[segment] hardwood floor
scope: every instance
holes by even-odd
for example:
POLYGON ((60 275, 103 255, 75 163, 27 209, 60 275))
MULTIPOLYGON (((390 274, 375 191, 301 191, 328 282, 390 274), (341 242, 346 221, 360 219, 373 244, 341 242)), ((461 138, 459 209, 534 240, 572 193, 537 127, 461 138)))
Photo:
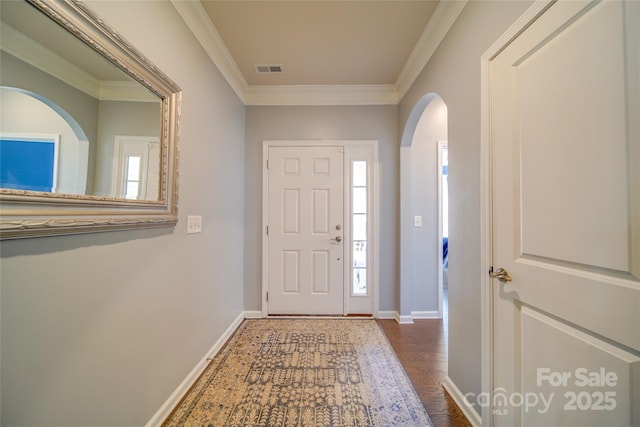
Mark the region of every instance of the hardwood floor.
POLYGON ((453 401, 444 390, 442 384, 447 374, 448 331, 447 326, 447 300, 445 291, 444 308, 444 319, 427 319, 415 320, 414 324, 399 324, 394 320, 378 320, 381 326, 415 388, 436 427, 470 427, 471 425, 453 401))

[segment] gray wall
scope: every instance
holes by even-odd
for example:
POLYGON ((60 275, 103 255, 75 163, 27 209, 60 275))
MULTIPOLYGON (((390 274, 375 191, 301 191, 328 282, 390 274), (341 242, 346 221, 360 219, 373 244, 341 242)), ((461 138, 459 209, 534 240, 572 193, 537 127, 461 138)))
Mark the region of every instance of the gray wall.
POLYGON ((480 330, 481 325, 480 282, 481 267, 480 222, 480 57, 493 43, 531 4, 526 1, 470 1, 432 58, 399 105, 400 131, 404 130, 409 115, 420 98, 430 92, 439 93, 448 107, 448 118, 450 209, 449 312, 449 348, 448 375, 463 393, 479 393, 481 389, 481 353, 480 330))
POLYGON ((246 117, 245 188, 245 280, 244 305, 246 310, 261 310, 261 229, 262 213, 261 209, 262 191, 262 140, 378 140, 379 144, 380 250, 380 278, 379 282, 380 310, 396 310, 398 234, 398 156, 397 133, 397 106, 289 107, 253 107, 247 107, 246 117))
POLYGON ((179 222, 176 228, 4 241, 1 245, 0 275, 2 426, 144 426, 243 309, 244 107, 209 60, 169 1, 92 2, 87 4, 183 88, 180 170, 179 222), (203 215, 203 233, 186 235, 186 215, 203 215), (140 26, 140 17, 153 24, 140 26))
POLYGON ((104 196, 115 196, 115 190, 112 186, 113 172, 113 162, 115 154, 115 136, 141 136, 150 137, 154 136, 159 138, 161 130, 161 104, 152 102, 104 101, 100 101, 99 106, 100 110, 95 173, 93 194, 104 196))

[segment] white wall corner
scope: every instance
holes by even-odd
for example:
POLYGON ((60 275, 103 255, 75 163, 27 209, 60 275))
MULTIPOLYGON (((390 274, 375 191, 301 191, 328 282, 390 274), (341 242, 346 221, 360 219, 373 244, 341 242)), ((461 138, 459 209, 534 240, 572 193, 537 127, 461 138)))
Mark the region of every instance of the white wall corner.
POLYGON ((458 387, 454 383, 448 375, 442 385, 445 390, 454 401, 464 415, 472 425, 474 427, 482 427, 482 421, 480 416, 475 407, 473 407, 469 401, 458 387))
POLYGON ((187 376, 178 386, 169 397, 152 417, 145 425, 145 427, 160 427, 164 421, 170 414, 174 408, 188 391, 208 366, 210 358, 214 357, 223 346, 231 337, 246 317, 246 312, 242 312, 236 317, 232 323, 219 338, 187 376))

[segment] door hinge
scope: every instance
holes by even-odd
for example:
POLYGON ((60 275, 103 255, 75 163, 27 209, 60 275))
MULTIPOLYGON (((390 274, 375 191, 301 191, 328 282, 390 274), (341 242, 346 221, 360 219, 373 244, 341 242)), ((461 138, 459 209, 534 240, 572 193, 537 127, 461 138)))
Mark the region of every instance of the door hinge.
POLYGON ((266 168, 268 171, 269 167, 269 159, 266 159, 266 168))
POLYGON ((269 227, 267 224, 266 229, 266 234, 268 237, 269 233, 269 227))
POLYGON ((268 303, 269 299, 269 294, 270 293, 266 292, 266 300, 268 303))

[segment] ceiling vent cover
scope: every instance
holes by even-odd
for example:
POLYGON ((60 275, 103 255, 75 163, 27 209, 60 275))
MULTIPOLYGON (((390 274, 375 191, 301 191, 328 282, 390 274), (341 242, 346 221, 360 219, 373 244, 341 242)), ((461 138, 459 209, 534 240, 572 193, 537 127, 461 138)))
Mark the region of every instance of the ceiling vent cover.
POLYGON ((274 65, 262 64, 258 64, 254 66, 256 67, 255 68, 258 73, 279 73, 283 72, 282 65, 274 65))

